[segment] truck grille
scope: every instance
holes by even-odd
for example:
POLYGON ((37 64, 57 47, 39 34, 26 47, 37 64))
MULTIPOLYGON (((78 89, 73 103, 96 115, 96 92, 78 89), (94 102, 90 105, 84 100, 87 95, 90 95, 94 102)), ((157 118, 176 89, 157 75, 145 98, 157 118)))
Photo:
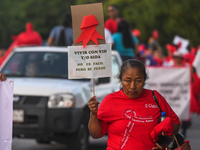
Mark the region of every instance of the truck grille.
POLYGON ((39 104, 42 100, 47 100, 48 98, 49 97, 45 97, 33 96, 18 96, 17 101, 15 99, 13 103, 15 105, 35 105, 39 104))
POLYGON ((40 101, 41 97, 28 97, 30 96, 26 97, 23 104, 26 105, 37 105, 40 101))
POLYGON ((21 122, 17 122, 16 119, 14 123, 16 125, 35 125, 44 124, 46 112, 48 97, 34 96, 21 96, 15 95, 14 98, 13 105, 13 109, 17 111, 18 110, 23 110, 24 114, 23 119, 25 119, 21 122))

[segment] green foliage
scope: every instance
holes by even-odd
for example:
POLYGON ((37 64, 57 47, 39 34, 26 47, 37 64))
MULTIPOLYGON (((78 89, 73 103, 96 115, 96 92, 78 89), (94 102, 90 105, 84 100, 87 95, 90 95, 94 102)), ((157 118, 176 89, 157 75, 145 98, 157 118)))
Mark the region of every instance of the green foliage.
POLYGON ((15 34, 16 35, 25 30, 25 26, 27 22, 32 22, 34 25, 34 30, 35 30, 40 33, 44 40, 46 40, 53 26, 61 24, 61 21, 63 17, 66 13, 70 13, 70 4, 74 4, 74 0, 67 0, 69 1, 63 0, 42 0, 38 1, 32 0, 1 0, 0 3, 0 43, 4 44, 8 46, 12 43, 11 35, 15 34))
POLYGON ((108 1, 106 0, 77 0, 77 4, 84 4, 97 3, 102 3, 108 1))
POLYGON ((52 28, 56 25, 61 24, 61 20, 65 13, 70 12, 70 5, 79 4, 93 3, 98 2, 102 2, 103 4, 105 20, 108 18, 107 14, 106 9, 109 4, 114 4, 118 6, 120 11, 120 17, 126 19, 130 24, 132 29, 136 28, 140 30, 141 34, 139 37, 140 42, 145 42, 146 44, 148 39, 151 35, 153 30, 156 29, 159 31, 159 41, 164 49, 167 43, 172 43, 173 38, 176 34, 190 40, 190 46, 195 46, 199 45, 200 37, 200 21, 200 4, 198 0, 178 0, 174 1, 166 0, 67 0, 42 0, 38 1, 32 0, 0 0, 0 43, 6 44, 7 46, 11 44, 11 35, 15 34, 19 34, 20 32, 25 30, 25 24, 28 22, 32 22, 34 25, 34 29, 41 34, 44 40, 46 40, 52 28))
POLYGON ((198 35, 200 34, 199 27, 200 29, 200 21, 199 23, 200 15, 200 10, 199 8, 200 4, 198 0, 194 0, 190 1, 186 0, 178 0, 174 1, 166 0, 122 0, 124 1, 118 0, 110 0, 103 5, 113 4, 118 5, 120 12, 120 16, 127 20, 130 24, 132 28, 136 28, 141 31, 141 35, 139 38, 139 40, 146 43, 149 36, 151 36, 153 30, 156 29, 159 31, 159 41, 164 48, 166 43, 172 43, 173 38, 176 34, 190 40, 190 46, 196 46, 199 44, 200 38, 198 35))

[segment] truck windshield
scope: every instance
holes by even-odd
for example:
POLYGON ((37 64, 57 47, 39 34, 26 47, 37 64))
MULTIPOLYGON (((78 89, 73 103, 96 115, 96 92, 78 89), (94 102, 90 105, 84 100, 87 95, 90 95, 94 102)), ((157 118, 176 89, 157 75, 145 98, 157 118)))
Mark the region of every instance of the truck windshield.
POLYGON ((67 53, 55 52, 16 52, 7 63, 2 70, 2 73, 6 75, 4 76, 11 77, 38 77, 57 78, 68 78, 68 58, 67 53))

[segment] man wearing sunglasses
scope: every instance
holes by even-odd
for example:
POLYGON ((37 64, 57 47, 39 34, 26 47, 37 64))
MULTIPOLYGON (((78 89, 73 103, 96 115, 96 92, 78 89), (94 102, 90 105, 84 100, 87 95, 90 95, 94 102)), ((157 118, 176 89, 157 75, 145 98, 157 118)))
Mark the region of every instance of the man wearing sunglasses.
POLYGON ((110 5, 107 7, 107 11, 109 18, 110 19, 106 20, 105 24, 105 28, 107 28, 112 34, 116 32, 118 27, 118 23, 123 19, 119 17, 118 14, 118 7, 115 5, 110 5))

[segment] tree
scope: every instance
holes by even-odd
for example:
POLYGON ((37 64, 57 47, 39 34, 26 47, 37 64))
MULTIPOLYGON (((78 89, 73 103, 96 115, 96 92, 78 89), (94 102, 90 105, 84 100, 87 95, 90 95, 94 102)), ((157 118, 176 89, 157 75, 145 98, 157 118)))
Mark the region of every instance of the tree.
POLYGON ((196 46, 199 44, 200 38, 198 35, 200 34, 199 27, 200 29, 200 21, 199 23, 200 15, 199 4, 198 0, 189 1, 187 0, 180 0, 174 1, 164 0, 166 1, 154 0, 125 0, 122 1, 118 0, 111 0, 103 4, 105 5, 112 4, 116 4, 119 8, 121 17, 125 18, 130 24, 132 28, 136 28, 140 30, 142 34, 139 38, 141 41, 146 42, 148 38, 151 34, 154 29, 157 29, 159 32, 159 40, 163 47, 167 43, 172 43, 173 38, 176 34, 190 40, 190 46, 196 46))
POLYGON ((173 38, 176 34, 190 40, 190 46, 195 46, 199 45, 200 37, 198 36, 200 33, 199 29, 200 27, 200 10, 199 8, 200 4, 198 0, 194 0, 190 1, 186 0, 178 0, 174 1, 166 0, 111 0, 67 0, 42 0, 38 1, 32 0, 25 1, 11 0, 0 0, 0 43, 8 46, 12 42, 11 35, 15 34, 19 34, 20 32, 25 30, 25 24, 30 21, 34 24, 34 29, 39 32, 42 36, 45 41, 48 37, 49 33, 55 25, 61 24, 61 20, 65 13, 70 12, 70 5, 79 4, 93 3, 98 2, 102 2, 105 16, 105 21, 108 17, 107 14, 106 9, 109 4, 114 4, 118 6, 120 11, 120 16, 127 20, 130 24, 132 29, 135 28, 139 29, 141 32, 141 36, 139 36, 139 40, 146 43, 153 30, 156 29, 159 31, 159 41, 164 48, 166 43, 172 43, 173 38))
POLYGON ((41 1, 30 0, 26 1, 26 0, 21 1, 15 0, 1 0, 0 3, 0 35, 0 43, 4 43, 7 47, 8 46, 12 43, 11 36, 14 34, 18 34, 23 31, 25 30, 25 24, 28 22, 32 22, 34 25, 34 29, 42 35, 44 41, 45 40, 46 40, 53 26, 61 24, 62 17, 67 13, 70 13, 70 5, 75 4, 75 0, 67 0, 69 1, 63 0, 39 0, 41 1))

